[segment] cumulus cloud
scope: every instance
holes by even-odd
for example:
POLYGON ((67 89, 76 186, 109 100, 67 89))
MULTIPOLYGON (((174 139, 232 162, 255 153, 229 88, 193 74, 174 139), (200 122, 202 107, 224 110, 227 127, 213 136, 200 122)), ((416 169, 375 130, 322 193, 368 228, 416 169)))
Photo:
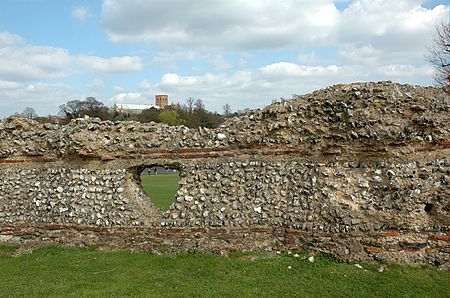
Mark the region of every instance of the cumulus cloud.
POLYGON ((15 45, 19 45, 24 43, 24 41, 20 36, 3 31, 2 33, 0 30, 0 47, 3 47, 15 45))
POLYGON ((0 80, 0 90, 3 89, 14 89, 19 87, 20 85, 20 84, 16 82, 6 81, 0 80))
POLYGON ((260 73, 269 77, 276 77, 291 76, 298 77, 323 75, 336 74, 339 72, 340 68, 335 65, 325 66, 327 67, 319 66, 307 66, 284 62, 279 62, 261 68, 260 73))
POLYGON ((267 105, 273 100, 281 97, 289 98, 294 94, 303 94, 338 83, 349 83, 359 81, 365 81, 369 78, 376 80, 392 80, 406 83, 412 76, 419 80, 426 81, 430 75, 431 68, 427 66, 421 67, 405 64, 392 64, 379 67, 369 72, 364 67, 352 65, 346 66, 329 65, 323 66, 311 66, 285 62, 276 62, 252 70, 238 71, 228 74, 215 74, 209 73, 202 75, 183 75, 175 73, 168 73, 162 76, 159 82, 153 83, 145 80, 139 84, 137 93, 148 100, 154 94, 162 91, 169 94, 171 100, 184 103, 186 98, 193 97, 202 99, 208 109, 220 111, 225 103, 230 104, 233 110, 249 108, 257 108, 267 105))
POLYGON ((298 60, 300 63, 307 64, 312 64, 317 63, 320 59, 319 55, 318 55, 313 51, 312 51, 308 53, 303 52, 298 55, 298 60))
MULTIPOLYGON (((52 91, 57 95, 56 85, 38 83, 44 80, 52 80, 80 73, 107 79, 102 74, 150 71, 144 74, 153 79, 141 81, 135 90, 128 90, 130 86, 123 82, 125 88, 115 87, 110 100, 125 103, 147 103, 153 99, 153 94, 168 93, 172 99, 182 102, 188 97, 203 98, 208 109, 220 111, 226 102, 234 109, 253 108, 266 105, 273 99, 304 93, 336 83, 371 80, 391 80, 410 83, 429 84, 432 70, 426 65, 423 56, 432 37, 433 24, 448 20, 448 6, 436 5, 431 8, 424 8, 425 0, 267 0, 261 1, 231 0, 227 1, 217 0, 204 1, 160 0, 147 1, 137 0, 103 0, 101 22, 111 41, 123 43, 144 43, 156 52, 150 64, 164 74, 155 79, 156 72, 145 67, 140 56, 101 57, 90 54, 73 55, 66 49, 30 44, 19 36, 6 32, 0 32, 0 98, 11 100, 20 96, 25 99, 44 97, 56 99, 52 91), (195 75, 188 73, 195 68, 195 75)), ((99 90, 104 82, 96 79, 86 85, 92 90, 99 90)), ((89 17, 90 11, 75 13, 75 8, 72 15, 81 21, 89 17)), ((67 86, 61 86, 60 99, 69 100, 67 86)))
POLYGON ((432 9, 427 9, 421 6, 426 0, 377 0, 358 0, 348 1, 348 6, 340 11, 332 0, 273 0, 259 1, 231 0, 227 1, 215 0, 203 2, 189 2, 181 0, 175 0, 168 2, 164 0, 147 1, 133 0, 128 1, 112 0, 104 0, 102 10, 102 23, 112 41, 120 42, 149 42, 163 46, 202 49, 274 49, 307 44, 322 45, 354 43, 382 43, 387 47, 392 43, 398 48, 416 47, 423 44, 423 39, 428 39, 434 22, 446 17, 448 10, 444 5, 439 5, 432 9))
POLYGON ((134 56, 123 56, 119 57, 103 58, 95 56, 78 56, 74 59, 80 63, 85 70, 93 72, 116 73, 121 73, 139 71, 142 69, 143 65, 140 57, 134 56))
POLYGON ((5 117, 21 111, 26 107, 33 107, 39 115, 57 114, 58 110, 58 107, 70 98, 77 98, 76 92, 68 85, 59 83, 55 84, 40 82, 27 83, 9 82, 0 81, 0 117, 5 117))
POLYGON ((443 20, 448 19, 448 8, 443 5, 439 5, 431 9, 426 9, 420 5, 426 1, 414 0, 378 1, 366 0, 352 1, 341 14, 334 38, 342 51, 346 51, 349 49, 355 49, 367 56, 373 53, 377 56, 381 54, 389 58, 391 54, 396 59, 400 59, 404 61, 413 59, 422 58, 425 50, 425 46, 431 42, 434 25, 443 20))
POLYGON ((225 103, 229 103, 234 110, 239 109, 260 107, 269 104, 271 100, 283 97, 289 97, 293 94, 300 94, 340 82, 349 82, 359 79, 359 70, 347 67, 338 67, 334 65, 313 67, 284 62, 267 65, 253 70, 238 71, 228 74, 215 74, 209 73, 197 76, 172 73, 165 74, 158 83, 153 84, 147 81, 139 83, 139 92, 143 97, 161 90, 169 94, 171 99, 182 103, 189 97, 201 98, 205 103, 208 109, 220 111, 225 103))
POLYGON ((100 90, 104 89, 105 85, 104 81, 100 79, 97 78, 95 79, 86 85, 87 88, 93 91, 100 91, 100 90))
POLYGON ((339 16, 338 9, 328 0, 302 1, 294 0, 275 1, 277 0, 257 1, 236 0, 232 1, 213 0, 204 2, 176 0, 168 2, 164 0, 147 1, 133 0, 128 1, 110 0, 104 0, 102 8, 102 23, 112 41, 121 42, 140 42, 144 41, 162 45, 178 47, 247 49, 264 48, 277 48, 308 41, 323 41, 333 29, 339 16))
POLYGON ((155 55, 152 60, 152 63, 156 65, 169 66, 175 66, 177 61, 181 60, 188 61, 193 60, 201 57, 202 56, 195 52, 190 50, 185 50, 187 51, 170 51, 160 52, 155 55))
POLYGON ((389 65, 384 65, 377 68, 375 72, 378 75, 382 77, 387 77, 394 81, 401 80, 407 78, 421 77, 427 76, 431 77, 433 73, 433 66, 429 65, 418 67, 413 65, 405 64, 387 64, 389 65))
POLYGON ((0 78, 15 81, 38 80, 67 76, 68 67, 71 63, 72 58, 69 54, 67 50, 63 49, 44 46, 36 46, 24 44, 19 46, 4 47, 0 47, 0 70, 0 78))
POLYGON ((148 42, 162 49, 171 49, 170 53, 157 55, 153 62, 172 64, 172 71, 164 75, 158 83, 152 84, 152 90, 163 89, 183 97, 200 96, 211 100, 211 104, 217 108, 217 102, 238 98, 237 105, 256 106, 250 103, 257 98, 267 99, 310 91, 333 83, 369 80, 386 80, 430 84, 430 67, 424 65, 424 55, 432 37, 433 24, 448 19, 448 7, 441 4, 429 9, 424 7, 425 0, 345 0, 341 1, 325 0, 281 0, 251 1, 241 0, 196 2, 155 0, 150 2, 135 0, 125 2, 118 0, 104 0, 102 8, 102 24, 112 41, 126 43, 148 42), (277 61, 266 61, 267 65, 254 69, 235 69, 247 65, 233 65, 227 61, 227 53, 238 53, 244 57, 246 53, 265 52, 269 55, 281 49, 297 49, 301 49, 296 63, 277 61), (182 75, 175 66, 178 59, 188 60, 187 52, 191 59, 208 59, 214 72, 228 71, 226 74, 209 73, 201 75, 182 75), (320 48, 335 54, 322 56, 320 48))
POLYGON ((149 101, 150 96, 137 92, 125 92, 117 94, 108 100, 111 104, 113 103, 120 104, 118 103, 135 104, 149 104, 154 103, 149 101))
POLYGON ((216 55, 214 59, 212 61, 212 65, 215 70, 224 70, 232 68, 232 64, 227 61, 222 55, 216 55))
POLYGON ((40 80, 65 77, 71 74, 76 73, 90 72, 97 73, 120 73, 140 71, 143 65, 140 57, 134 56, 125 56, 105 58, 91 55, 71 55, 67 49, 45 46, 40 46, 27 43, 19 36, 6 32, 0 32, 0 80, 17 81, 40 80))
POLYGON ((84 21, 90 17, 92 16, 92 14, 89 9, 83 6, 76 6, 78 7, 74 7, 71 12, 72 17, 80 21, 84 21))
MULTIPOLYGON (((173 86, 184 87, 191 86, 197 83, 198 81, 198 77, 192 76, 181 76, 175 73, 167 73, 169 74, 165 74, 162 78, 162 85, 169 86, 173 86)), ((205 78, 208 76, 207 74, 205 78)))

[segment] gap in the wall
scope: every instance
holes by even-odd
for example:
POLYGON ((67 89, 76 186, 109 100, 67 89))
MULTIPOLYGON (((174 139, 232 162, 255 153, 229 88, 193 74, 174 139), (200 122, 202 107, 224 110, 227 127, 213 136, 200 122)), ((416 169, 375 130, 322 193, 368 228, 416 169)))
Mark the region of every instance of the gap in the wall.
POLYGON ((166 166, 162 165, 153 165, 146 167, 141 167, 139 172, 140 176, 140 181, 145 193, 152 201, 154 205, 163 211, 167 211, 175 201, 180 179, 179 170, 175 167, 170 165, 166 166))

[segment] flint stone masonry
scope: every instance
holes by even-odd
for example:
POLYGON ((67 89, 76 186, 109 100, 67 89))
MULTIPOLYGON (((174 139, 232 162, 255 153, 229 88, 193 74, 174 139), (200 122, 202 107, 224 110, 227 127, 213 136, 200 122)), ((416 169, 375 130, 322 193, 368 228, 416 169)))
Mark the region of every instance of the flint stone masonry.
POLYGON ((338 85, 287 101, 279 102, 237 118, 230 119, 217 129, 174 127, 154 123, 112 122, 89 118, 77 119, 64 126, 38 123, 30 120, 11 118, 0 122, 0 241, 59 243, 63 245, 96 245, 155 251, 207 250, 212 251, 247 250, 305 250, 331 254, 343 260, 386 260, 401 263, 430 264, 446 267, 448 255, 448 196, 449 150, 448 99, 445 90, 381 82, 338 85), (139 174, 144 168, 157 165, 179 169, 181 179, 176 199, 168 211, 162 212, 154 206, 139 184, 139 174))

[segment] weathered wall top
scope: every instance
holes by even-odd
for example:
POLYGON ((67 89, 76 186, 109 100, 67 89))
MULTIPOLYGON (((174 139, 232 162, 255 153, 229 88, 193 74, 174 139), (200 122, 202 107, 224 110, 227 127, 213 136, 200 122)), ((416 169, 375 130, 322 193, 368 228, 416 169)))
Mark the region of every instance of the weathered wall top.
POLYGON ((75 156, 108 159, 131 154, 145 154, 154 149, 166 149, 182 152, 186 148, 251 148, 277 146, 291 147, 297 150, 319 154, 343 154, 356 152, 383 151, 389 154, 396 154, 399 145, 425 148, 442 145, 449 135, 447 94, 441 89, 396 84, 387 82, 378 83, 359 83, 347 85, 337 85, 302 96, 292 100, 273 104, 265 108, 252 111, 244 116, 230 119, 217 129, 192 129, 182 126, 172 127, 156 123, 144 124, 133 122, 121 122, 101 121, 97 119, 77 119, 64 126, 49 124, 42 124, 29 120, 11 118, 0 122, 0 158, 12 158, 27 156, 37 156, 62 159, 75 156))

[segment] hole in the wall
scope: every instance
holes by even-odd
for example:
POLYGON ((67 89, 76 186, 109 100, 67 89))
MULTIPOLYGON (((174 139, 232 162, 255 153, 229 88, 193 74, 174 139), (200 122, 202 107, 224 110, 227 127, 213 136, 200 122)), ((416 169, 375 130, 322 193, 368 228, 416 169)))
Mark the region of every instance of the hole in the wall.
POLYGON ((428 202, 425 206, 424 210, 428 213, 432 211, 433 207, 433 204, 429 203, 428 202))
POLYGON ((180 179, 178 167, 169 165, 170 166, 152 165, 154 166, 143 167, 139 167, 140 181, 144 191, 152 201, 154 205, 163 211, 168 210, 176 198, 176 193, 179 187, 179 181, 180 179))

